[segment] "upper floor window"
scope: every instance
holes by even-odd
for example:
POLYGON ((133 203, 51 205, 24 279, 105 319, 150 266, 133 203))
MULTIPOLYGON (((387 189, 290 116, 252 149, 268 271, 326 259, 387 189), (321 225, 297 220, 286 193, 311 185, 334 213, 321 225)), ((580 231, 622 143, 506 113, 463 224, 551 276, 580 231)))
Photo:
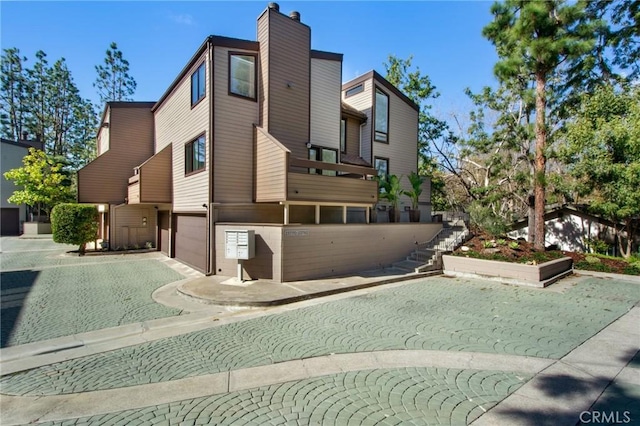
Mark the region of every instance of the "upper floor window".
POLYGON ((194 173, 205 168, 205 136, 201 135, 196 139, 190 142, 185 145, 185 175, 194 173))
POLYGON ((362 83, 359 84, 350 88, 345 91, 345 97, 349 97, 359 93, 363 92, 364 88, 364 84, 362 83))
POLYGON ((378 176, 382 177, 383 176, 388 176, 389 174, 389 160, 386 158, 379 157, 375 157, 374 162, 374 166, 378 173, 378 176))
POLYGON ((376 88, 375 99, 375 130, 374 128, 375 135, 374 137, 375 141, 388 143, 388 133, 389 111, 389 99, 388 95, 378 88, 376 88))
POLYGON ((205 63, 202 63, 195 72, 191 75, 191 105, 193 106, 205 97, 205 86, 206 82, 205 75, 205 63))
POLYGON ((346 153, 346 120, 342 119, 341 118, 340 127, 340 150, 342 153, 346 153))
POLYGON ((249 99, 256 100, 256 82, 257 78, 256 65, 256 55, 235 53, 229 53, 229 93, 235 95, 249 99))

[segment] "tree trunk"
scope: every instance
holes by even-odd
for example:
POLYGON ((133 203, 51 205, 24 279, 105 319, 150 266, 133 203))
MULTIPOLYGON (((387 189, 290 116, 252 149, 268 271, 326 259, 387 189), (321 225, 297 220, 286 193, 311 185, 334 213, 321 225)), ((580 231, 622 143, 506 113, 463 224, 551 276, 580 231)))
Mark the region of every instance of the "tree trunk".
POLYGON ((545 207, 545 183, 546 159, 545 154, 547 133, 545 120, 546 100, 545 89, 546 79, 544 73, 536 72, 536 88, 535 92, 536 114, 535 130, 536 142, 535 165, 534 188, 535 204, 534 208, 535 214, 535 230, 534 247, 539 250, 544 250, 545 246, 545 225, 544 221, 545 207))
POLYGON ((528 236, 527 240, 529 243, 533 243, 535 239, 535 197, 533 193, 530 193, 528 197, 527 210, 528 208, 528 236))

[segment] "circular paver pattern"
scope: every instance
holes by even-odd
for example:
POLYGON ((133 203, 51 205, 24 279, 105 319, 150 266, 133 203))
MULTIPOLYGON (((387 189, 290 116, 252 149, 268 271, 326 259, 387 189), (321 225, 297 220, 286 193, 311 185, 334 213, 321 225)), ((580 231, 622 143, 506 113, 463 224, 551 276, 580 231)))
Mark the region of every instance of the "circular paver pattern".
POLYGON ((586 278, 564 293, 508 286, 477 280, 430 278, 397 288, 377 291, 361 296, 212 328, 83 358, 54 364, 3 377, 0 383, 3 393, 18 395, 53 395, 114 388, 173 380, 188 377, 334 353, 344 353, 396 349, 425 349, 522 355, 558 359, 629 310, 640 298, 640 288, 637 284, 586 278))
POLYGON ((101 256, 98 264, 67 266, 2 272, 0 278, 2 297, 1 326, 1 347, 17 345, 137 322, 177 315, 182 311, 155 303, 151 296, 154 290, 164 285, 183 278, 180 274, 155 260, 130 259, 119 256, 101 256))
POLYGON ((344 373, 269 386, 226 394, 187 400, 139 409, 43 424, 47 425, 148 424, 218 425, 314 425, 325 424, 348 425, 367 425, 428 424, 451 425, 467 424, 518 388, 531 377, 526 375, 501 372, 432 368, 404 368, 400 369, 382 369, 344 373))

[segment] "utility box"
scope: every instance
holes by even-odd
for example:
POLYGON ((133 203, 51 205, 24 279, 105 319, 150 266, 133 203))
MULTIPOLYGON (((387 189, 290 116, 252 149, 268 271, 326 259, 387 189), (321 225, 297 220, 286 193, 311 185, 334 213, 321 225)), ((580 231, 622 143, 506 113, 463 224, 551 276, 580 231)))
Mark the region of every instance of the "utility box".
POLYGON ((247 260, 255 257, 255 230, 225 230, 225 258, 230 259, 247 260))

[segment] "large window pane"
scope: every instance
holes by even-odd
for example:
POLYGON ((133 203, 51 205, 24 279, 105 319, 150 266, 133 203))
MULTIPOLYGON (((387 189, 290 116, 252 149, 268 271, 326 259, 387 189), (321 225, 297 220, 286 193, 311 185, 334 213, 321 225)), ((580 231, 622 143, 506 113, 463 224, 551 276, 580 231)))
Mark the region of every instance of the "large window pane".
POLYGON ((229 89, 230 93, 248 98, 255 99, 256 95, 255 67, 256 57, 251 55, 244 55, 232 54, 230 57, 230 85, 229 89))
POLYGON ((195 140, 185 145, 185 174, 189 174, 205 168, 206 151, 205 140, 205 136, 203 135, 195 140))
POLYGON ((191 76, 191 102, 192 106, 194 105, 205 96, 206 81, 205 76, 205 72, 206 70, 204 62, 191 76))
POLYGON ((375 141, 388 142, 388 126, 389 100, 387 95, 379 89, 376 88, 375 122, 375 141))

